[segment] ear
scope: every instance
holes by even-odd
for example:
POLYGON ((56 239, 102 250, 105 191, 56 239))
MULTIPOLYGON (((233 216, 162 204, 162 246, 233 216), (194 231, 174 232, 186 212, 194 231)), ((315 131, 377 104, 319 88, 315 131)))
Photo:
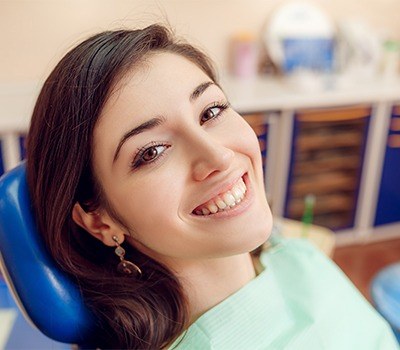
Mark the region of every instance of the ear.
POLYGON ((117 223, 111 218, 107 212, 103 210, 91 212, 85 212, 78 202, 74 206, 72 212, 72 217, 75 223, 81 227, 89 233, 94 237, 98 239, 108 246, 116 246, 115 241, 111 238, 116 235, 120 244, 124 241, 124 232, 117 223))

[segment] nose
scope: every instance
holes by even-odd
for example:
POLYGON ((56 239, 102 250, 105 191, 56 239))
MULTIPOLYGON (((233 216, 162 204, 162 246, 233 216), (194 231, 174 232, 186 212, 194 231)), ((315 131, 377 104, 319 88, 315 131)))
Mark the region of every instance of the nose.
POLYGON ((201 137, 197 137, 195 141, 193 145, 193 176, 194 180, 199 181, 204 180, 210 176, 228 169, 230 167, 234 157, 234 151, 226 147, 210 136, 206 134, 201 137))

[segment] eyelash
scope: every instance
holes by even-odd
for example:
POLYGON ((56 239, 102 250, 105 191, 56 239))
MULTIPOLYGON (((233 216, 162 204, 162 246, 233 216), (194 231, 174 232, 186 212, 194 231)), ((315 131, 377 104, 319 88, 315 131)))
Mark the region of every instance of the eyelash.
POLYGON ((221 110, 212 118, 207 120, 206 122, 210 120, 214 121, 218 119, 230 106, 229 102, 225 101, 224 102, 220 101, 221 102, 216 102, 214 103, 210 106, 205 109, 201 114, 200 118, 200 122, 201 126, 205 122, 201 123, 201 122, 202 117, 204 116, 206 112, 210 111, 213 109, 218 108, 221 110))
POLYGON ((166 149, 167 149, 171 146, 166 143, 161 142, 161 143, 153 141, 148 144, 138 149, 138 151, 131 164, 131 168, 133 169, 137 169, 141 166, 149 164, 153 164, 159 160, 161 159, 164 154, 166 149), (156 149, 159 147, 165 147, 165 148, 161 153, 157 153, 156 157, 152 160, 146 162, 143 158, 146 152, 152 149, 156 149))
MULTIPOLYGON (((136 169, 140 167, 145 165, 154 164, 161 159, 164 155, 166 150, 171 146, 166 143, 162 142, 157 142, 153 141, 148 144, 138 149, 138 151, 131 164, 131 169, 136 169), (149 161, 145 161, 143 158, 146 152, 152 149, 156 149, 159 147, 165 147, 163 151, 155 156, 155 158, 149 161)), ((217 120, 230 106, 229 102, 215 102, 210 106, 205 109, 201 114, 200 119, 200 126, 207 122, 217 120), (216 108, 221 109, 214 115, 209 119, 203 122, 202 121, 203 116, 208 112, 216 108)))

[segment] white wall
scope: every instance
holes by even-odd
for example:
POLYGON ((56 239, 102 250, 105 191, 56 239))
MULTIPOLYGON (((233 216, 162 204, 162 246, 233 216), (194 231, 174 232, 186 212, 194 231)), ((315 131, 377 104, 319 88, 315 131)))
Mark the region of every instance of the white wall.
MULTIPOLYGON (((227 39, 239 30, 247 30, 258 34, 266 20, 276 6, 286 0, 104 0, 0 0, 0 82, 10 82, 43 79, 49 72, 66 50, 88 35, 103 30, 124 27, 132 28, 145 26, 150 23, 168 20, 178 33, 206 50, 222 69, 226 66, 227 39)), ((391 38, 400 39, 400 0, 314 0, 314 2, 325 8, 334 19, 353 18, 361 18, 379 31, 386 31, 391 38)))

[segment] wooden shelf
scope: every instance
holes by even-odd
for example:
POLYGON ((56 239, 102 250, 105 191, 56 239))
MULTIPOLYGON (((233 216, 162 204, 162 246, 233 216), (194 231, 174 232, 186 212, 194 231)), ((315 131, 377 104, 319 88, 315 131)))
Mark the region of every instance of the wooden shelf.
POLYGON ((299 197, 300 196, 305 196, 308 194, 319 194, 330 193, 340 191, 345 191, 354 190, 357 183, 357 179, 355 179, 354 175, 339 172, 337 173, 330 173, 316 174, 313 176, 302 177, 298 177, 294 178, 291 186, 290 191, 291 196, 299 197))
POLYGON ((322 173, 327 172, 341 170, 355 170, 359 169, 361 160, 359 156, 351 154, 347 156, 332 156, 331 158, 327 158, 306 160, 296 163, 294 167, 294 176, 300 176, 311 175, 315 174, 315 169, 322 173))
POLYGON ((298 111, 295 116, 294 143, 291 170, 291 177, 289 181, 288 196, 285 215, 294 219, 301 219, 305 209, 304 200, 305 196, 312 194, 317 198, 314 208, 314 222, 330 228, 349 227, 353 223, 361 170, 366 127, 371 110, 369 106, 355 106, 347 108, 336 108, 298 111))
MULTIPOLYGON (((325 214, 335 212, 344 212, 351 211, 354 206, 354 202, 353 193, 348 193, 336 194, 317 196, 314 209, 314 215, 317 216, 321 214, 325 214)), ((299 218, 303 215, 305 205, 304 204, 304 198, 293 198, 289 205, 289 216, 299 218)))

